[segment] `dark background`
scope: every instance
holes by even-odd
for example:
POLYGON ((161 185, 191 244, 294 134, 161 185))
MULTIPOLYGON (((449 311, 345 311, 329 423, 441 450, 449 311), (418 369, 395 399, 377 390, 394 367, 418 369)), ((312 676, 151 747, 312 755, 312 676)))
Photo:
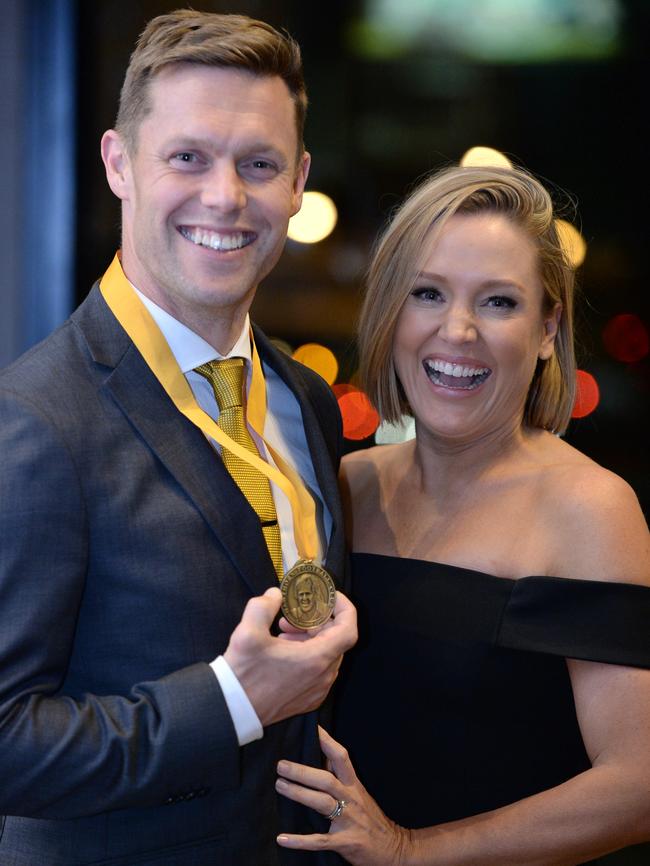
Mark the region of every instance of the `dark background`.
MULTIPOLYGON (((647 138, 645 132, 648 20, 650 4, 640 0, 588 0, 584 5, 618 10, 611 44, 601 51, 587 44, 542 59, 523 44, 520 58, 478 59, 456 48, 431 28, 407 42, 372 36, 372 0, 320 4, 297 0, 235 0, 229 3, 193 2, 195 9, 248 14, 289 30, 302 46, 310 103, 305 140, 314 160, 308 187, 332 196, 339 210, 339 223, 330 238, 311 247, 290 242, 278 267, 258 293, 253 315, 267 332, 294 345, 319 340, 338 354, 343 382, 353 374, 356 364, 353 335, 366 264, 373 239, 389 213, 420 175, 460 158, 466 149, 477 144, 495 147, 555 186, 560 196, 578 203, 576 221, 588 244, 587 258, 579 273, 578 330, 580 366, 595 374, 601 389, 601 404, 590 416, 572 422, 567 440, 633 484, 648 514, 647 408, 650 377, 648 357, 632 365, 615 361, 605 353, 600 335, 606 322, 618 312, 633 312, 648 323, 647 138)), ((106 186, 97 143, 103 131, 113 124, 121 81, 135 39, 149 18, 182 5, 178 2, 119 0, 112 2, 82 2, 77 5, 78 170, 75 281, 78 301, 111 259, 119 240, 119 207, 106 186)), ((493 3, 465 3, 474 18, 492 14, 493 3)), ((427 3, 402 1, 396 5, 407 18, 411 6, 427 10, 427 3)), ((567 0, 566 27, 575 24, 570 11, 577 3, 567 0)))

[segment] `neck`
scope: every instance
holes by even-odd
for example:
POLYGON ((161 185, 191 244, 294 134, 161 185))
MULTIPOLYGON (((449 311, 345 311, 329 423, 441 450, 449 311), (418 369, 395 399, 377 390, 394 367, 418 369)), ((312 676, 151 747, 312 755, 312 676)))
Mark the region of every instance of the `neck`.
POLYGON ((416 438, 414 442, 413 461, 418 476, 420 491, 435 498, 452 496, 467 489, 495 469, 511 461, 526 448, 527 432, 520 424, 494 430, 471 440, 456 440, 433 435, 427 430, 421 428, 416 421, 416 438))
POLYGON ((228 354, 241 335, 248 309, 217 310, 207 307, 203 310, 189 310, 170 303, 161 302, 161 299, 153 297, 143 291, 146 296, 173 317, 199 336, 215 349, 218 353, 224 356, 228 354))
POLYGON ((191 285, 184 285, 181 290, 171 285, 163 287, 138 265, 138 259, 131 254, 129 245, 123 237, 123 248, 120 252, 120 263, 125 276, 141 293, 163 310, 203 339, 219 353, 225 355, 231 350, 241 333, 246 317, 255 295, 256 287, 252 287, 244 296, 239 296, 236 301, 229 303, 217 289, 203 295, 191 285))

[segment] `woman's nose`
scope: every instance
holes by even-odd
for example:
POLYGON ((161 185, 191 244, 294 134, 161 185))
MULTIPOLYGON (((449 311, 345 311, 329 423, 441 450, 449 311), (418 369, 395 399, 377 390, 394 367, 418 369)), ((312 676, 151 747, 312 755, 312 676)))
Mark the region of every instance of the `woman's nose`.
POLYGON ((458 344, 476 341, 477 336, 477 329, 474 317, 471 311, 463 307, 459 307, 451 306, 445 313, 440 329, 440 335, 450 343, 458 344))

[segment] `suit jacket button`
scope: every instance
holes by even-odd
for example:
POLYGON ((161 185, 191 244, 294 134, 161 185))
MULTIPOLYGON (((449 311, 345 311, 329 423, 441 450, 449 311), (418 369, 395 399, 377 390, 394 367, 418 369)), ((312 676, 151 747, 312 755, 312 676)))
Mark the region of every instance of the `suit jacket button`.
POLYGON ((163 805, 171 805, 175 802, 175 798, 172 796, 170 796, 164 800, 163 805))

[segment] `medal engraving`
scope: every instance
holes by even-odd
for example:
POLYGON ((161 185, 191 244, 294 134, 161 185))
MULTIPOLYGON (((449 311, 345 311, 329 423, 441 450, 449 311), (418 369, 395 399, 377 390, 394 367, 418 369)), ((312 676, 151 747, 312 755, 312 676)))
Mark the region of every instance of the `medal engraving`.
POLYGON ((336 589, 332 579, 325 570, 310 560, 299 560, 284 576, 280 585, 282 596, 282 613, 289 623, 298 628, 308 630, 320 626, 330 618, 335 605, 336 589))

